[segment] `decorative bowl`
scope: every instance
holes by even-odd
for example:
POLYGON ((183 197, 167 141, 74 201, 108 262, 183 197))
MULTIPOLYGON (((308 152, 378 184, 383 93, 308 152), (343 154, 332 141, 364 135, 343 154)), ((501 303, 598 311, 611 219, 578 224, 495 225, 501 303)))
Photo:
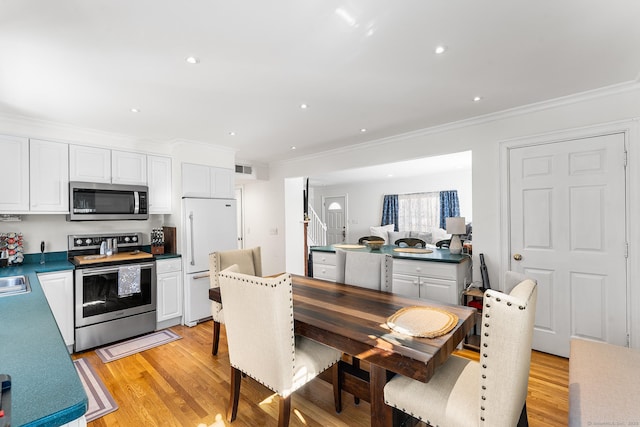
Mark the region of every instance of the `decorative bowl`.
POLYGON ((384 243, 384 241, 380 241, 375 240, 371 241, 366 241, 366 245, 372 250, 380 250, 384 243))

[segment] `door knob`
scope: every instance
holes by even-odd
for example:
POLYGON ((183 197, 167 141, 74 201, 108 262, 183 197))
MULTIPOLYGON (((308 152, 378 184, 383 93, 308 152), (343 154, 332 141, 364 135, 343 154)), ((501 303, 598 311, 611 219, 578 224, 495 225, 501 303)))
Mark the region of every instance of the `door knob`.
POLYGON ((522 259, 522 255, 518 253, 517 253, 513 255, 513 259, 517 261, 523 260, 522 259))

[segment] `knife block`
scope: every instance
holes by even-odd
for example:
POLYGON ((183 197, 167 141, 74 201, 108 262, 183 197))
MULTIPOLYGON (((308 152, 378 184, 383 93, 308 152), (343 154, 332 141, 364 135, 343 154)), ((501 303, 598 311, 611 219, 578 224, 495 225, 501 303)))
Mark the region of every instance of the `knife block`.
POLYGON ((169 227, 163 226, 164 242, 164 252, 170 254, 177 254, 176 237, 176 227, 169 227))

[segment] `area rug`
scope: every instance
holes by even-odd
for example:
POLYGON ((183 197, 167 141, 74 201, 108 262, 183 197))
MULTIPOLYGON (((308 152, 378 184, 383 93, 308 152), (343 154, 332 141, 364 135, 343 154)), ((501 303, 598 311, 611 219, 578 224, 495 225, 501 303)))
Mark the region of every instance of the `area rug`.
POLYGON ((117 405, 102 381, 95 372, 86 358, 81 358, 73 361, 86 393, 88 397, 88 408, 85 414, 86 421, 89 422, 94 420, 118 409, 117 405))
POLYGON ((170 330, 162 330, 105 347, 96 350, 96 353, 104 363, 107 363, 149 349, 177 340, 182 338, 170 330))

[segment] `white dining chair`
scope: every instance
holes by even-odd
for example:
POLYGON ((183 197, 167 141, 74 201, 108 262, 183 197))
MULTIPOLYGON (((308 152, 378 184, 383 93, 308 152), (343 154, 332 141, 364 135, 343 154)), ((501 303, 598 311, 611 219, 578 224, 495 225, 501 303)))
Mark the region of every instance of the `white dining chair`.
POLYGON ((483 426, 488 427, 502 427, 527 426, 526 401, 531 353, 531 347, 537 297, 537 284, 531 280, 523 280, 508 294, 493 290, 486 290, 483 301, 481 341, 479 362, 455 356, 449 357, 444 365, 437 368, 433 377, 426 384, 397 374, 384 387, 385 403, 432 426, 463 427, 483 426))
POLYGON ((336 282, 341 283, 358 286, 366 288, 391 292, 392 288, 393 268, 393 257, 389 254, 366 252, 354 251, 336 250, 336 282))
POLYGON ((337 350, 301 336, 294 336, 292 280, 290 274, 284 274, 274 278, 262 278, 235 272, 237 266, 233 266, 219 273, 220 292, 225 309, 225 322, 231 370, 230 401, 226 419, 231 422, 236 418, 240 391, 241 377, 243 373, 259 382, 280 396, 279 411, 279 426, 286 427, 289 422, 291 407, 291 394, 328 368, 333 368, 332 376, 336 411, 340 412, 340 388, 337 362, 341 357, 341 352, 337 350))
MULTIPOLYGON (((224 269, 234 265, 238 265, 238 271, 242 273, 257 276, 262 276, 261 248, 259 246, 254 248, 214 252, 209 255, 209 268, 210 286, 213 288, 219 286, 218 273, 224 269)), ((212 301, 213 306, 212 317, 214 321, 213 332, 212 354, 217 355, 219 345, 220 329, 220 324, 224 323, 223 306, 219 303, 212 301)))

